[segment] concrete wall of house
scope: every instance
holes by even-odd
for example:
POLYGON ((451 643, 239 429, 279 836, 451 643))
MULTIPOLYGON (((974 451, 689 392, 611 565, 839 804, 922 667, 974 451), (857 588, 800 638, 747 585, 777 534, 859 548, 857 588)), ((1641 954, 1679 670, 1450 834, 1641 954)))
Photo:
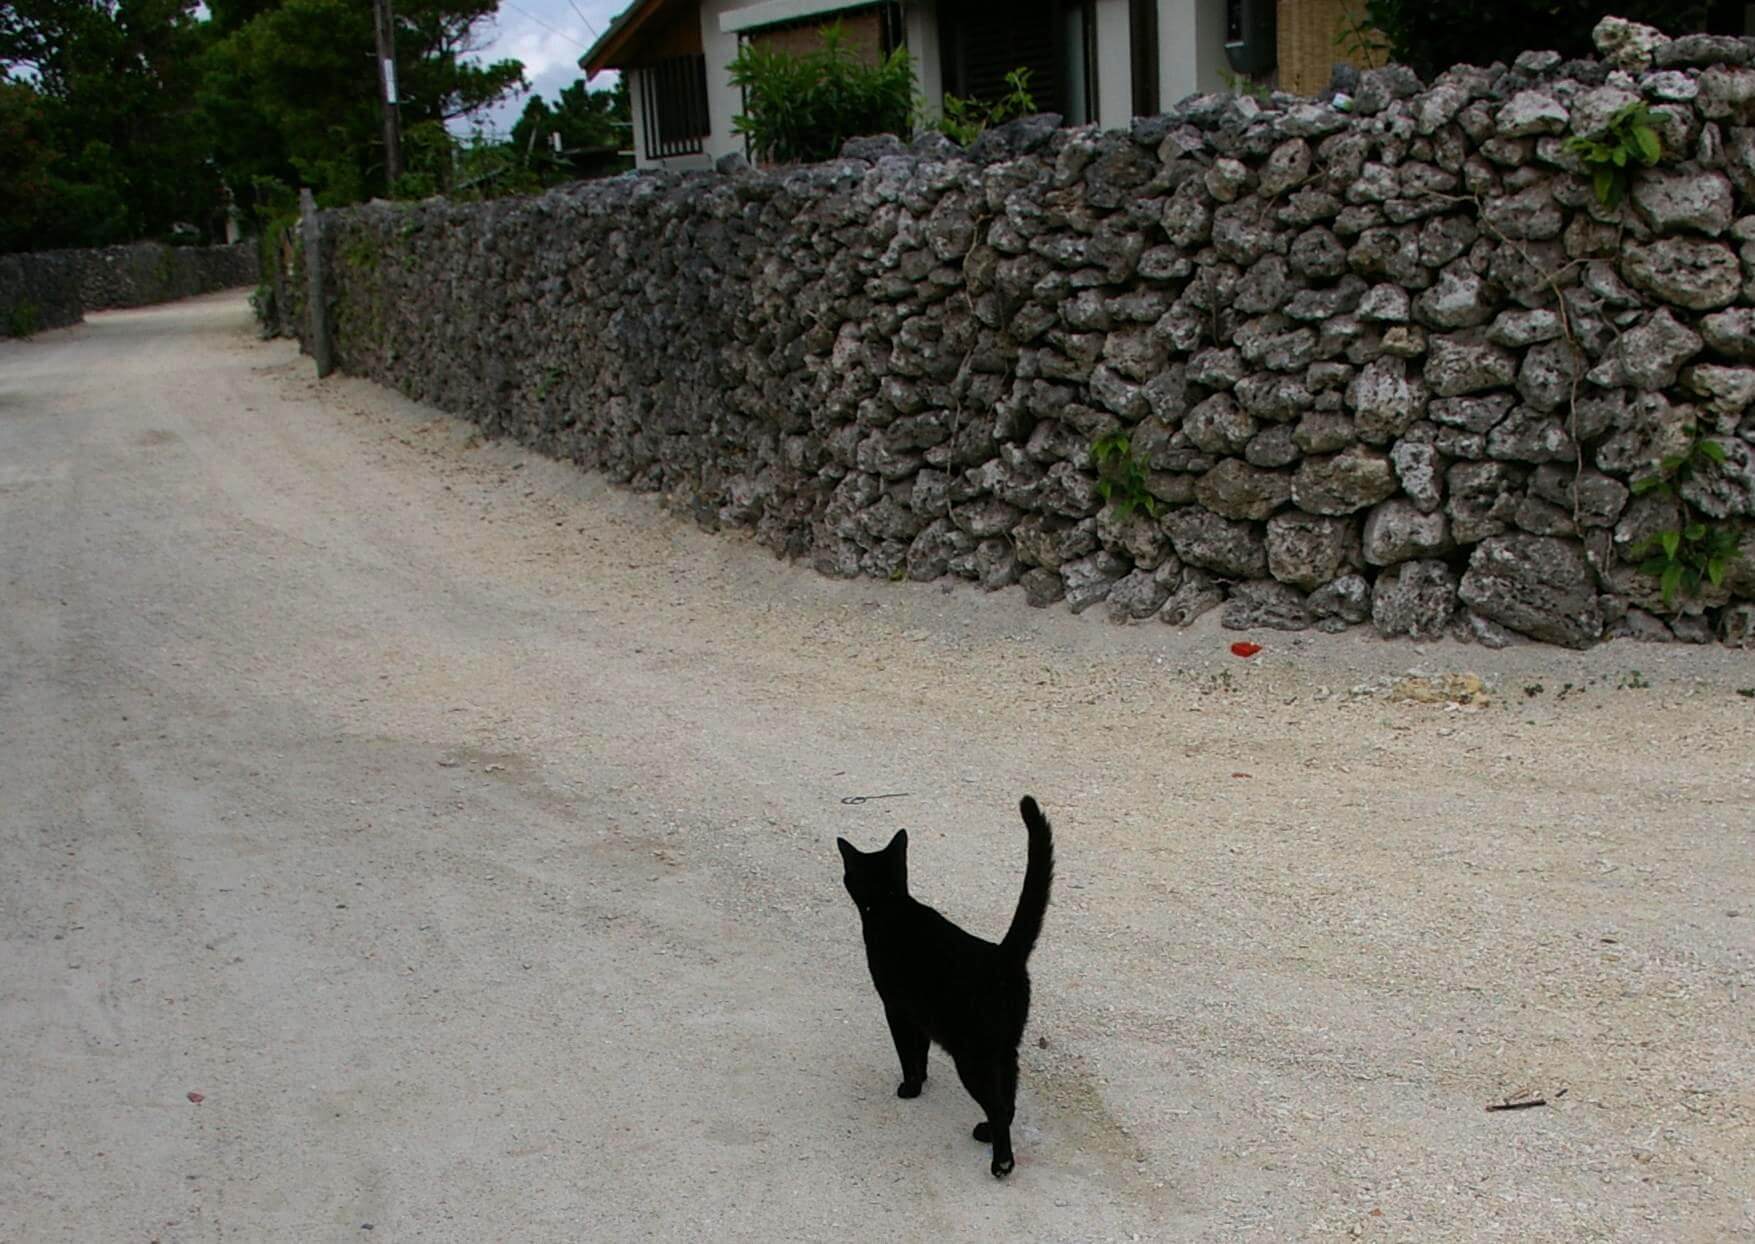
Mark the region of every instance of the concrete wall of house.
POLYGON ((917 81, 929 115, 936 116, 942 112, 943 80, 936 5, 927 0, 905 0, 903 7, 904 39, 915 68, 917 81))
POLYGON ((1094 11, 1097 114, 1094 120, 1105 128, 1120 128, 1129 125, 1132 119, 1132 86, 1131 41, 1129 23, 1129 0, 1096 0, 1094 11))
POLYGON ((1160 99, 1165 107, 1191 94, 1209 92, 1224 89, 1224 71, 1229 69, 1224 50, 1224 18, 1225 0, 1159 0, 1160 99))
POLYGON ((702 33, 708 81, 707 92, 712 131, 707 144, 708 154, 714 159, 736 152, 745 152, 745 143, 733 127, 734 118, 743 110, 742 92, 729 82, 726 68, 737 55, 740 44, 740 35, 720 29, 720 15, 743 5, 743 0, 703 0, 701 7, 702 33))

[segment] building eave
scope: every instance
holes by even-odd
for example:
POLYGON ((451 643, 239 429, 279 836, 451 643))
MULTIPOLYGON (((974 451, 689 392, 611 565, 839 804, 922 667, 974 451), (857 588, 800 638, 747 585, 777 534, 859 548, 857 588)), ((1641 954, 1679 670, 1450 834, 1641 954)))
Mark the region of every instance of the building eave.
POLYGON ((612 21, 603 34, 577 62, 589 79, 605 69, 623 67, 638 36, 661 12, 676 7, 678 0, 637 0, 612 21))

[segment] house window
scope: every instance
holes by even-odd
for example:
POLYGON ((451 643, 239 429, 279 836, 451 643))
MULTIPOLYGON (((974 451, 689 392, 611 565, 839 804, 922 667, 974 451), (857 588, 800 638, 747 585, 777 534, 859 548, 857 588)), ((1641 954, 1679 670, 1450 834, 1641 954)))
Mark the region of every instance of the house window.
POLYGON ((673 57, 639 69, 645 151, 648 158, 656 159, 701 153, 711 128, 707 104, 705 55, 697 53, 673 57))
POLYGON ((1004 76, 1016 68, 1030 69, 1029 88, 1039 110, 1059 112, 1070 126, 1095 119, 1094 17, 1092 0, 945 0, 939 6, 945 92, 991 104, 1010 92, 1004 76))
POLYGON ((1135 116, 1153 116, 1161 112, 1159 78, 1158 31, 1158 0, 1130 0, 1130 42, 1132 65, 1132 111, 1135 116))

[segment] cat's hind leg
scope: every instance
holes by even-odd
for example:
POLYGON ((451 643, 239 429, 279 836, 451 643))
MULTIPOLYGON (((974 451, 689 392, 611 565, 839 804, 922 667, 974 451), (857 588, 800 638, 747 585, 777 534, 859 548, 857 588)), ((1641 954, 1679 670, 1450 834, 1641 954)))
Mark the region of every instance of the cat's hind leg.
POLYGON ((1017 1072, 1015 1055, 1005 1053, 987 1057, 961 1055, 956 1060, 958 1072, 966 1088, 988 1116, 986 1120, 976 1125, 973 1132, 974 1139, 993 1145, 992 1173, 999 1179, 1009 1175, 1016 1165, 1009 1135, 1014 1112, 1017 1072))
POLYGON ((926 1078, 930 1039, 927 1033, 912 1022, 897 1009, 885 1002, 885 1011, 902 1069, 903 1079, 897 1090, 897 1097, 912 1098, 919 1096, 926 1078))

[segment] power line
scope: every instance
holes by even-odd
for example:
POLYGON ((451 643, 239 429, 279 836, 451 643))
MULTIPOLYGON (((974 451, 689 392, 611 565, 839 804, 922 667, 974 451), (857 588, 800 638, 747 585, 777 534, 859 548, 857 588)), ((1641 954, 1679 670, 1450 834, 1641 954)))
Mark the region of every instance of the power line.
POLYGON ((575 44, 584 51, 589 51, 589 45, 582 43, 571 35, 553 26, 510 0, 501 0, 501 5, 520 13, 529 20, 553 34, 575 44))
POLYGON ((601 37, 594 25, 576 2, 576 0, 568 0, 569 5, 584 24, 594 40, 601 37))

